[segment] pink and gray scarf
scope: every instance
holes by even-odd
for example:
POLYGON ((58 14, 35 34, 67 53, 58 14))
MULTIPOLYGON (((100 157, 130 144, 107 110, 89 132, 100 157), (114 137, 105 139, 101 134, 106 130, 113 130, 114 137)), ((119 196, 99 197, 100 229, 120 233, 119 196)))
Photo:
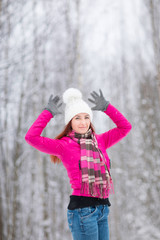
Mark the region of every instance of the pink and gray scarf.
POLYGON ((80 144, 81 155, 80 164, 82 175, 82 186, 81 193, 88 194, 92 195, 94 197, 105 198, 109 196, 109 193, 113 186, 112 181, 109 170, 108 170, 106 165, 105 162, 105 158, 103 154, 99 148, 98 147, 97 141, 94 133, 90 128, 87 133, 83 134, 79 134, 73 131, 68 135, 69 137, 75 141, 80 144))

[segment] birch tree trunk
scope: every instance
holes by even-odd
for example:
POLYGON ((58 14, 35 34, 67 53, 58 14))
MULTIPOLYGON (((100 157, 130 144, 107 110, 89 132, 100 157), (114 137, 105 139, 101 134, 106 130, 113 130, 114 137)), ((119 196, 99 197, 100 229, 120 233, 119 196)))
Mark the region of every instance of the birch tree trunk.
POLYGON ((157 88, 159 96, 159 103, 160 101, 160 2, 158 1, 149 0, 149 9, 151 21, 152 33, 152 38, 154 50, 155 59, 155 63, 157 74, 156 73, 157 88))

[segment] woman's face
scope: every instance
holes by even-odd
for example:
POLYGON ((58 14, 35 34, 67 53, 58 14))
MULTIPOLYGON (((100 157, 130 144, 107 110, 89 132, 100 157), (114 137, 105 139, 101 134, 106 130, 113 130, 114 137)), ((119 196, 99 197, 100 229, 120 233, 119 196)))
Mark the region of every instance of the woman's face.
POLYGON ((72 118, 71 124, 72 128, 76 133, 85 134, 88 130, 90 126, 90 122, 91 123, 89 114, 85 113, 80 113, 76 115, 72 118))

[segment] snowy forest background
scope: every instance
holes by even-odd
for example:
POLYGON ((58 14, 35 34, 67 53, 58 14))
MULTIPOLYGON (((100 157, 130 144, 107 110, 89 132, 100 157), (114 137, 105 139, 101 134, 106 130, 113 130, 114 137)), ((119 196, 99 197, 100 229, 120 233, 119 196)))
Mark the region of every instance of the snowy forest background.
MULTIPOLYGON (((109 220, 111 240, 160 240, 160 234, 160 0, 155 0, 65 0, 0 0, 0 240, 68 240, 72 238, 68 228, 66 210, 71 192, 67 175, 63 165, 55 165, 51 163, 49 156, 34 149, 25 142, 24 138, 28 129, 47 103, 50 94, 61 95, 67 87, 77 87, 83 92, 86 102, 91 91, 101 88, 106 98, 126 116, 133 126, 132 130, 126 138, 116 145, 109 149, 108 153, 112 161, 112 174, 116 193, 110 197, 111 204, 109 220)), ((115 126, 105 114, 95 111, 93 123, 98 134, 115 126)), ((64 128, 64 120, 62 115, 53 118, 44 131, 43 135, 53 138, 64 128)))

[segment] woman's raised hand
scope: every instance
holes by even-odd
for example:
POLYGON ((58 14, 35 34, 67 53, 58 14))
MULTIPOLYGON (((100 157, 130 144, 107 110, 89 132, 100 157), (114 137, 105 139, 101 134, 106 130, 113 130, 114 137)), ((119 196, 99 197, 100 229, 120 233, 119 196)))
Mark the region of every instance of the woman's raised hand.
POLYGON ((100 94, 99 94, 94 91, 91 93, 91 97, 92 95, 93 99, 88 98, 89 101, 95 104, 95 106, 91 108, 93 109, 91 110, 105 111, 107 108, 109 104, 109 100, 108 102, 104 97, 102 92, 101 89, 99 90, 100 94))
POLYGON ((63 112, 59 111, 59 108, 62 104, 63 103, 58 101, 60 101, 60 97, 58 96, 53 97, 53 95, 51 95, 49 99, 48 104, 44 109, 49 111, 54 116, 58 114, 60 114, 63 112))

